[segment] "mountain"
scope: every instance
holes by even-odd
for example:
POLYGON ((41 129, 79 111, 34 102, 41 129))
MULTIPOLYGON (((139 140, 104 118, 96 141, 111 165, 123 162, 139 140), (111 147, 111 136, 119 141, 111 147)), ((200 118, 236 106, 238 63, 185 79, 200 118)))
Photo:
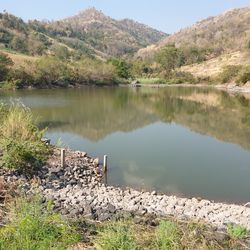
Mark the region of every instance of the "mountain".
POLYGON ((118 21, 105 15, 101 11, 97 11, 94 7, 81 12, 77 15, 58 21, 45 24, 45 27, 53 32, 63 41, 67 43, 71 40, 71 42, 75 42, 78 40, 85 42, 86 46, 105 54, 109 56, 120 56, 129 53, 134 53, 139 49, 153 43, 155 43, 166 37, 166 34, 139 23, 132 20, 126 19, 118 21))
POLYGON ((92 8, 81 12, 74 16, 57 21, 42 21, 32 20, 26 23, 21 19, 7 13, 0 13, 0 46, 5 47, 25 53, 32 54, 55 53, 55 47, 60 46, 69 50, 67 51, 97 56, 103 58, 122 56, 126 54, 131 54, 148 45, 158 42, 167 36, 165 33, 158 31, 143 24, 128 19, 120 20, 116 20, 103 14, 101 11, 92 8))
POLYGON ((189 27, 182 29, 176 33, 169 36, 158 43, 145 49, 141 49, 138 53, 138 55, 143 57, 154 53, 167 44, 174 44, 178 47, 195 47, 210 50, 211 54, 215 56, 219 55, 225 52, 231 52, 239 50, 245 48, 249 45, 250 41, 250 7, 244 7, 246 8, 233 9, 215 17, 210 17, 204 20, 200 21, 189 27))

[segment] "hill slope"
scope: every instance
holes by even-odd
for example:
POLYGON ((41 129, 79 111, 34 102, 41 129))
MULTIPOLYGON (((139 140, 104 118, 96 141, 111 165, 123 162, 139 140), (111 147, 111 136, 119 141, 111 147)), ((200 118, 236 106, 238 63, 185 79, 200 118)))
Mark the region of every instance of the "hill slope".
POLYGON ((77 15, 55 22, 44 24, 46 28, 53 32, 64 41, 66 41, 70 38, 74 38, 76 43, 76 39, 83 41, 89 46, 108 55, 115 56, 119 56, 128 53, 134 53, 139 49, 153 43, 157 42, 166 37, 166 34, 134 21, 127 19, 119 21, 116 20, 104 15, 101 11, 92 8, 81 12, 77 15))
POLYGON ((23 53, 32 54, 54 53, 55 46, 60 46, 66 48, 70 51, 76 51, 80 54, 96 55, 103 58, 107 57, 120 56, 133 53, 146 46, 159 41, 167 36, 166 34, 134 21, 127 19, 118 21, 107 16, 93 8, 83 11, 76 15, 59 21, 47 22, 43 22, 35 20, 26 23, 21 19, 7 13, 0 13, 0 47, 6 47, 23 53))
POLYGON ((230 52, 239 50, 246 47, 250 41, 250 7, 244 7, 246 8, 234 9, 226 12, 218 16, 214 17, 210 17, 180 31, 168 37, 155 45, 139 51, 137 55, 144 56, 150 55, 167 44, 174 44, 178 47, 186 46, 193 47, 203 48, 211 50, 212 54, 215 56, 221 54, 225 52, 230 52))

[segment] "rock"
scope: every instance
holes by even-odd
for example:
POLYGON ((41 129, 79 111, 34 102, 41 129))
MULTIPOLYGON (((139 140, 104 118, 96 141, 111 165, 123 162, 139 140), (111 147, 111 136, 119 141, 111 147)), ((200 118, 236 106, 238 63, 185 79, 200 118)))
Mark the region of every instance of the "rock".
POLYGON ((152 191, 151 194, 152 195, 157 195, 157 192, 156 191, 152 191))
POLYGON ((111 214, 107 213, 100 213, 102 214, 98 214, 98 220, 102 222, 102 221, 106 221, 110 219, 111 219, 111 214))
POLYGON ((218 242, 222 242, 226 241, 230 239, 229 235, 225 234, 227 233, 216 231, 208 231, 206 232, 201 233, 203 234, 203 235, 206 239, 206 240, 210 241, 214 241, 214 240, 218 242))
POLYGON ((100 165, 99 164, 99 160, 100 159, 96 158, 93 160, 93 164, 96 166, 100 165))
POLYGON ((143 224, 144 222, 144 221, 141 216, 135 216, 133 220, 135 224, 143 224))
POLYGON ((250 208, 250 202, 249 202, 244 205, 244 206, 248 208, 250 208))

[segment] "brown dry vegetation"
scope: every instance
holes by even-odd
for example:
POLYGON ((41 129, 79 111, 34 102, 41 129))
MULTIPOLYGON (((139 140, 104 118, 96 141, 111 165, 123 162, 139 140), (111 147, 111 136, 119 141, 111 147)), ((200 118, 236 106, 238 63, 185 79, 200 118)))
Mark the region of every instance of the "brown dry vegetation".
POLYGON ((222 53, 228 52, 235 51, 246 48, 250 40, 250 7, 243 8, 230 10, 222 14, 215 17, 210 17, 204 20, 200 21, 193 25, 189 27, 182 29, 160 42, 157 46, 140 50, 137 55, 145 57, 153 53, 157 50, 163 47, 167 44, 175 44, 177 47, 190 46, 211 50, 211 56, 216 56, 222 53))
POLYGON ((217 75, 222 72, 224 67, 230 65, 245 65, 250 64, 250 52, 249 50, 245 50, 243 51, 238 51, 221 55, 221 56, 209 60, 202 63, 198 63, 181 67, 181 70, 192 73, 194 76, 199 77, 212 77, 217 75))

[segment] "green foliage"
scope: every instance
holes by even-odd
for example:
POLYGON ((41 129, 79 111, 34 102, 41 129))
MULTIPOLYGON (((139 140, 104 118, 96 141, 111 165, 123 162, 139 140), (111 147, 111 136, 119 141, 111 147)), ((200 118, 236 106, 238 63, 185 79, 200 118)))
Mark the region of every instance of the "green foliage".
POLYGON ((178 49, 173 45, 167 45, 159 51, 156 55, 156 60, 161 66, 164 71, 168 74, 174 69, 178 66, 181 66, 177 64, 179 63, 179 56, 180 55, 178 49))
POLYGON ((59 84, 63 86, 67 85, 70 80, 71 76, 71 72, 69 66, 68 68, 67 64, 56 58, 50 57, 43 57, 35 62, 33 66, 32 70, 30 70, 30 74, 32 75, 35 85, 43 84, 46 85, 55 84, 59 84))
POLYGON ((137 80, 142 84, 164 84, 166 83, 166 79, 158 78, 138 78, 137 80))
POLYGON ((53 52, 56 57, 62 60, 66 60, 70 58, 71 55, 67 47, 59 45, 53 45, 55 46, 51 46, 53 47, 51 48, 53 52))
POLYGON ((217 77, 217 80, 222 83, 236 82, 236 83, 240 84, 244 84, 250 81, 250 66, 248 65, 243 65, 245 66, 239 65, 227 65, 223 70, 217 77))
POLYGON ((153 73, 153 69, 151 67, 150 63, 145 60, 138 59, 134 61, 133 61, 131 69, 131 72, 132 76, 137 77, 141 77, 148 76, 148 75, 153 73))
POLYGON ((245 228, 245 227, 238 225, 229 224, 227 227, 227 231, 231 238, 234 239, 243 239, 241 238, 249 237, 250 235, 250 231, 245 228))
POLYGON ((224 83, 228 83, 233 80, 235 79, 235 78, 238 74, 242 66, 234 65, 229 65, 225 67, 224 67, 223 71, 219 74, 217 78, 218 78, 219 82, 224 83))
POLYGON ((169 84, 175 84, 190 83, 188 84, 192 83, 196 83, 197 81, 196 79, 192 74, 188 72, 178 71, 173 71, 170 75, 166 82, 169 84))
POLYGON ((7 76, 9 72, 9 67, 13 65, 13 63, 11 59, 6 55, 2 53, 0 53, 0 82, 6 79, 7 76))
POLYGON ((168 221, 162 221, 156 231, 157 245, 158 249, 161 250, 176 250, 181 248, 180 245, 180 234, 176 224, 172 222, 168 221))
POLYGON ((80 237, 76 232, 60 215, 53 212, 51 204, 43 204, 41 199, 37 197, 30 198, 22 197, 17 199, 8 216, 8 224, 0 228, 0 250, 30 250, 65 249, 69 246, 79 241, 80 237))
POLYGON ((181 54, 180 55, 180 60, 179 64, 180 66, 184 65, 188 65, 196 63, 200 63, 206 60, 206 56, 208 52, 206 49, 201 49, 197 47, 193 47, 187 46, 189 47, 183 47, 179 48, 181 54))
POLYGON ((123 61, 124 60, 115 59, 111 59, 110 62, 115 68, 117 76, 121 78, 123 78, 128 79, 130 76, 130 68, 127 62, 123 61))
POLYGON ((199 63, 205 60, 206 58, 206 50, 197 48, 198 47, 186 47, 176 48, 175 45, 174 45, 169 44, 164 47, 157 53, 156 54, 155 59, 157 63, 159 63, 167 76, 176 68, 180 67, 184 65, 187 65, 195 63, 199 63))
POLYGON ((239 70, 236 80, 237 83, 244 84, 248 82, 249 80, 250 82, 250 65, 245 65, 247 66, 244 66, 239 70))
POLYGON ((107 250, 117 250, 115 249, 124 250, 134 250, 138 249, 131 227, 130 227, 129 223, 121 222, 122 221, 119 221, 115 222, 111 222, 107 225, 100 231, 98 236, 96 240, 96 243, 98 247, 98 249, 107 250))
POLYGON ((19 51, 22 53, 26 53, 28 52, 27 43, 26 37, 18 36, 14 36, 10 43, 9 47, 14 50, 19 51))
POLYGON ((3 154, 1 158, 2 165, 9 168, 14 169, 18 169, 22 170, 31 171, 41 165, 48 155, 49 151, 47 147, 41 140, 45 131, 40 131, 35 124, 30 110, 23 106, 15 104, 8 108, 2 104, 0 112, 2 116, 0 127, 0 148, 3 154))

